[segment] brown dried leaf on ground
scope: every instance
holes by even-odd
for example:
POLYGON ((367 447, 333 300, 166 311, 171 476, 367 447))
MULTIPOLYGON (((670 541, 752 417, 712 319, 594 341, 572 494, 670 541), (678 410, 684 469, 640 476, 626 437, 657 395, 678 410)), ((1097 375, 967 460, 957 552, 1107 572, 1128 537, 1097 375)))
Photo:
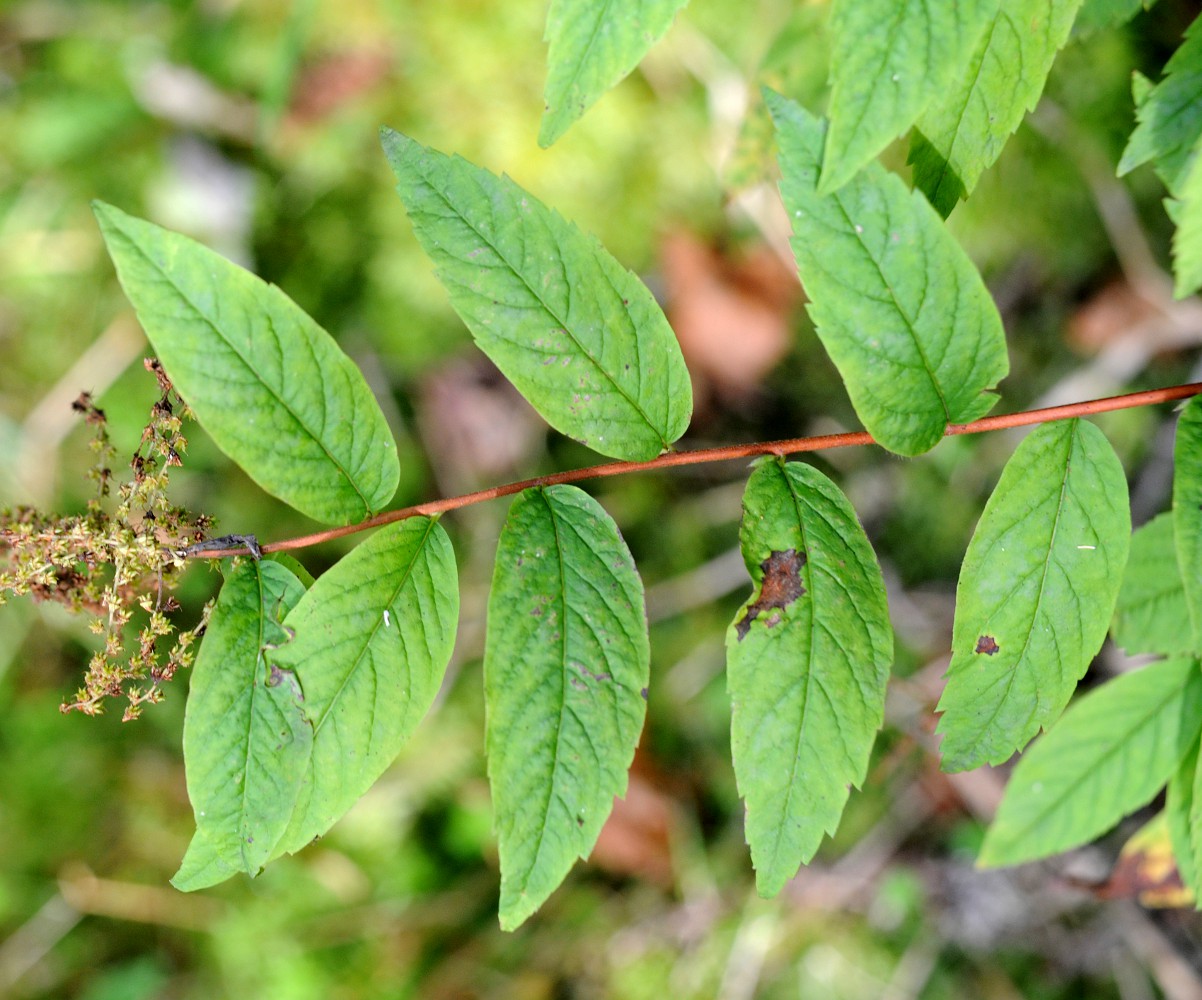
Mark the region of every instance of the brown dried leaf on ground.
POLYGON ((1155 320, 1160 314, 1159 310, 1125 281, 1117 280, 1104 286, 1076 309, 1068 324, 1067 339, 1069 346, 1078 353, 1085 355, 1096 354, 1113 342, 1155 320))
POLYGON ((719 397, 736 402, 754 392, 765 376, 786 354, 791 344, 790 320, 802 294, 797 278, 768 247, 762 245, 736 255, 718 250, 689 233, 677 230, 664 240, 661 253, 669 316, 702 400, 710 387, 719 397))
POLYGON ((288 117, 296 124, 310 124, 325 119, 345 105, 373 89, 386 79, 393 66, 392 56, 383 49, 358 49, 323 56, 302 68, 294 84, 288 117))
POLYGON ((641 753, 636 755, 630 774, 626 796, 615 800, 614 809, 602 830, 589 860, 592 864, 612 874, 638 877, 665 887, 670 886, 674 881, 671 849, 676 821, 674 800, 665 787, 665 783, 641 753))
POLYGON ((442 487, 458 491, 504 477, 527 465, 546 433, 546 426, 515 389, 486 358, 476 357, 455 360, 427 376, 422 381, 418 406, 418 422, 423 440, 440 476, 447 478, 442 487))

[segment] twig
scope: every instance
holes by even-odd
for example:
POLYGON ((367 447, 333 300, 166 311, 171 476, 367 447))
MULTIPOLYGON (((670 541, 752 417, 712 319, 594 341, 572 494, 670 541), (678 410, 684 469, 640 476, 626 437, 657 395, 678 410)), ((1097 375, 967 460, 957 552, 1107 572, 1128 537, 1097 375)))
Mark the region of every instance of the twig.
MULTIPOLYGON (((382 513, 358 523, 261 545, 261 553, 300 549, 416 516, 432 516, 520 492, 524 490, 657 469, 751 458, 767 455, 785 455, 877 443, 867 432, 851 432, 667 453, 644 462, 611 462, 528 479, 382 513)), ((1025 426, 1180 400, 1202 394, 1201 382, 989 417, 966 424, 953 424, 946 427, 945 436, 972 434, 1025 426)), ((251 553, 247 547, 216 546, 212 548, 191 547, 186 554, 194 558, 213 558, 251 553)))

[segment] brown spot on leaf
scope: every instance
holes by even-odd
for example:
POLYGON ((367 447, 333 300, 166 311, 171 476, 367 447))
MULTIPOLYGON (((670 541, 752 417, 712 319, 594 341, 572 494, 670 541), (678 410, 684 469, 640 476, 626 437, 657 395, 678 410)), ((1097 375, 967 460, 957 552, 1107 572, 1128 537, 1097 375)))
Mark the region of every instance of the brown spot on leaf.
POLYGON ((270 671, 267 683, 269 687, 275 687, 286 683, 297 702, 304 702, 304 696, 297 677, 293 671, 282 669, 274 664, 270 664, 270 671))
MULTIPOLYGON (((781 551, 773 551, 761 564, 763 575, 759 599, 748 607, 744 616, 735 626, 738 639, 742 640, 750 630, 751 622, 762 613, 774 609, 784 609, 804 594, 805 590, 800 581, 800 569, 806 564, 806 554, 792 549, 781 551)), ((770 628, 780 623, 783 617, 775 613, 764 623, 770 628)))
POLYGON ((983 654, 991 656, 999 652, 1000 648, 994 637, 987 635, 982 635, 979 638, 974 651, 979 654, 983 654))

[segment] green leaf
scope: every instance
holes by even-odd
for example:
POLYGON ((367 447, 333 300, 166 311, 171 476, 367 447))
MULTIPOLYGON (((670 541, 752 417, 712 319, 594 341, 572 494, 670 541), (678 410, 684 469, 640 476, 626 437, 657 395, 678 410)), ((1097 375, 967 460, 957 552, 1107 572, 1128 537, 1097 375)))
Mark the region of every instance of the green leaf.
POLYGON ((942 216, 947 217, 958 202, 973 190, 982 172, 995 162, 1007 140, 1040 97, 1056 53, 1065 43, 1082 0, 1013 0, 998 7, 978 41, 967 64, 919 117, 911 142, 909 161, 913 166, 913 181, 942 216))
POLYGON ((1197 570, 1202 564, 1202 398, 1194 397, 1185 407, 1178 420, 1174 453, 1174 470, 1172 518, 1178 568, 1183 587, 1189 622, 1192 630, 1193 649, 1202 650, 1202 574, 1197 570))
POLYGON ((894 139, 906 131, 930 102, 946 92, 997 8, 998 0, 833 0, 831 22, 832 42, 831 65, 832 90, 829 114, 830 122, 818 191, 826 195, 838 189, 894 139))
POLYGON ((193 669, 185 717, 183 740, 187 784, 198 830, 221 861, 253 876, 261 870, 287 827, 308 760, 314 733, 305 714, 302 691, 293 675, 268 666, 264 652, 288 639, 279 622, 305 593, 302 585, 285 566, 273 561, 238 560, 227 575, 193 669))
POLYGON ((1162 81, 1149 89, 1148 82, 1137 72, 1133 84, 1138 123, 1121 158, 1118 170, 1120 176, 1145 163, 1151 162, 1172 197, 1165 202, 1166 211, 1176 226, 1173 242, 1174 295, 1183 299, 1202 286, 1202 160, 1198 153, 1202 148, 1202 29, 1200 16, 1187 29, 1182 43, 1167 63, 1162 81))
POLYGON ((977 526, 963 562, 957 592, 952 655, 945 692, 940 702, 943 766, 947 772, 1000 763, 1058 717, 1104 640, 1126 563, 1131 533, 1127 488, 1123 469, 1104 435, 1093 425, 1075 419, 1042 426, 1027 437, 1010 458, 977 526))
POLYGON ((270 561, 277 562, 293 574, 306 590, 314 584, 315 580, 311 573, 295 558, 285 552, 274 552, 264 557, 270 561))
POLYGON ((649 460, 667 448, 688 426, 692 404, 689 376, 673 332, 648 289, 599 245, 506 177, 498 177, 457 157, 449 157, 385 128, 381 139, 420 244, 433 261, 455 308, 481 348, 553 427, 605 455, 628 460, 649 460))
POLYGON ((182 860, 180 868, 170 881, 174 888, 182 892, 191 892, 210 887, 225 881, 235 875, 241 870, 239 866, 226 860, 221 856, 205 831, 197 828, 182 860))
POLYGON ((548 73, 544 94, 546 106, 539 134, 539 146, 549 147, 607 90, 631 72, 655 42, 665 34, 679 11, 689 0, 552 0, 547 17, 545 39, 549 44, 548 73))
POLYGON ((1137 125, 1120 160, 1118 171, 1119 177, 1145 163, 1151 162, 1171 194, 1178 195, 1193 159, 1193 152, 1202 136, 1202 18, 1198 18, 1187 29, 1182 43, 1166 64, 1164 79, 1136 106, 1137 125))
POLYGON ((769 91, 765 95, 777 127, 782 174, 781 191, 794 228, 791 242, 818 334, 844 380, 858 415, 879 444, 902 455, 915 455, 939 443, 948 424, 972 421, 989 410, 997 398, 987 391, 1008 373, 1008 361, 1000 316, 976 270, 921 193, 908 191, 899 178, 873 163, 835 195, 821 196, 815 186, 825 126, 795 103, 769 91))
POLYGON ((1178 300, 1193 294, 1202 284, 1202 157, 1198 154, 1202 146, 1202 137, 1191 154, 1190 165, 1181 182, 1177 198, 1171 204, 1170 215, 1176 227, 1172 243, 1174 282, 1174 295, 1178 300))
MULTIPOLYGON (((1202 753, 1200 753, 1190 782, 1191 788, 1188 804, 1188 829, 1190 858, 1188 865, 1196 879, 1202 868, 1202 753)), ((1202 908, 1202 897, 1198 897, 1195 902, 1202 908)))
POLYGON ((283 622, 295 637, 272 654, 272 662, 297 674, 304 690, 306 710, 314 728, 312 752, 291 822, 275 854, 295 852, 328 830, 371 786, 393 760, 434 701, 453 648, 459 609, 458 586, 454 555, 444 529, 432 518, 414 517, 383 528, 318 579, 283 622))
POLYGON ((982 867, 1012 865, 1058 853, 1093 840, 1151 800, 1170 778, 1202 729, 1202 672, 1192 658, 1162 661, 1121 676, 1090 692, 1066 712, 1061 720, 1022 757, 1009 782, 996 817, 985 838, 978 862, 982 867))
POLYGON ((1181 574, 1177 570, 1177 562, 1172 513, 1163 513, 1135 531, 1132 536, 1128 563, 1117 601, 1113 626, 1114 641, 1129 653, 1179 654, 1195 651, 1181 574))
POLYGON ((328 523, 352 523, 381 510, 393 497, 400 477, 396 446, 383 415, 360 372, 329 335, 279 290, 192 240, 130 216, 98 201, 93 207, 123 287, 168 374, 214 442, 262 488, 309 516, 328 523))
POLYGON ((863 782, 877 729, 881 726, 893 645, 883 580, 870 545, 847 499, 830 480, 809 465, 769 460, 759 465, 750 478, 743 502, 741 548, 756 588, 727 631, 728 682, 732 703, 732 752, 739 792, 746 802, 745 828, 761 896, 772 896, 814 855, 824 835, 835 832, 852 784, 863 782))
POLYGON ((650 656, 642 584, 618 528, 595 500, 572 486, 525 490, 514 502, 500 539, 489 604, 484 666, 488 762, 501 864, 500 924, 506 931, 518 927, 559 885, 577 857, 590 853, 616 795, 624 795, 630 765, 644 720, 650 656))
POLYGON ((1124 24, 1142 10, 1150 9, 1155 0, 1084 0, 1074 26, 1074 30, 1082 35, 1124 24))
POLYGON ((1166 797, 1165 813, 1174 855, 1182 884, 1194 893, 1195 901, 1202 899, 1192 847, 1191 830, 1195 775, 1198 769, 1199 745, 1196 741, 1191 749, 1185 754, 1169 782, 1166 797))

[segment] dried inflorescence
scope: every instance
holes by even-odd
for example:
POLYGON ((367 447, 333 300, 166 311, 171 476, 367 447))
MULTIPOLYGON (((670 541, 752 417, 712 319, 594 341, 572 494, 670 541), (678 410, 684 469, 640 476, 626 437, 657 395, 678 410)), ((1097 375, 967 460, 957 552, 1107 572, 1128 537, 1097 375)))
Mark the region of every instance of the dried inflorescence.
POLYGON ((186 446, 181 420, 192 415, 156 359, 145 359, 145 368, 157 377, 160 393, 129 466, 132 474, 118 486, 115 506, 111 503, 114 448, 109 438, 104 411, 97 407, 89 393, 82 393, 72 405, 94 432, 91 446, 98 459, 89 474, 98 488, 84 515, 50 515, 28 508, 0 511, 0 604, 10 594, 62 604, 73 612, 93 615, 90 627, 104 642, 91 658, 83 687, 61 709, 99 715, 107 698, 126 698, 125 721, 138 717, 142 705, 162 700, 162 684, 192 661, 194 641, 202 634, 208 609, 194 629, 179 632, 170 617, 180 606, 171 593, 186 562, 185 547, 206 537, 213 520, 173 505, 166 496, 171 468, 181 465, 186 446))

